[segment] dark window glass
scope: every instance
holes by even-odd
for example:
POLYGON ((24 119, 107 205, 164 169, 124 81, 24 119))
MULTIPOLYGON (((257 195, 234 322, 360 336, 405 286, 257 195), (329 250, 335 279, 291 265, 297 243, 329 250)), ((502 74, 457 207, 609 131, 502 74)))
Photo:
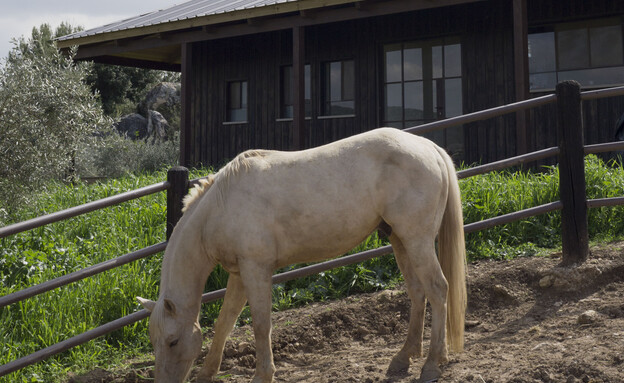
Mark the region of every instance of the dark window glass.
POLYGON ((355 83, 354 61, 336 61, 326 63, 322 66, 322 82, 323 86, 322 97, 322 114, 326 116, 345 115, 354 115, 355 83))
MULTIPOLYGON (((284 66, 281 68, 280 79, 280 118, 293 118, 294 109, 294 72, 292 66, 284 66)), ((306 118, 311 116, 311 70, 310 65, 304 65, 304 80, 305 114, 306 118)))
POLYGON ((593 67, 620 66, 623 65, 623 61, 622 30, 621 26, 608 26, 602 27, 590 28, 590 33, 591 63, 593 67))
POLYGON ((536 73, 547 72, 556 70, 555 41, 555 36, 554 32, 546 32, 544 33, 540 33, 530 34, 528 37, 528 45, 529 69, 531 73, 536 73))
POLYGON ((420 120, 424 118, 423 81, 417 81, 415 82, 408 82, 404 83, 404 114, 406 120, 420 120))
POLYGON ((568 30, 557 32, 558 65, 558 70, 563 70, 585 68, 589 66, 589 50, 587 29, 576 29, 572 30, 568 30))
POLYGON ((227 122, 242 122, 247 121, 247 110, 248 86, 247 81, 232 81, 227 83, 227 122))
POLYGON ((385 94, 386 98, 385 109, 385 120, 389 122, 392 121, 403 121, 403 109, 402 90, 402 86, 399 82, 399 84, 387 84, 385 94))
POLYGON ((459 77, 462 75, 461 70, 461 44, 454 44, 450 45, 444 45, 444 77, 459 77))
POLYGON ((402 56, 401 45, 392 45, 387 47, 386 46, 385 59, 385 74, 386 82, 398 82, 402 80, 402 56))
POLYGON ((280 76, 281 80, 281 98, 280 105, 281 103, 280 114, 281 118, 293 118, 293 66, 285 66, 281 68, 281 72, 280 76))
POLYGON ((553 90, 557 83, 566 80, 576 80, 584 87, 594 87, 619 85, 624 83, 624 60, 622 26, 619 20, 600 20, 587 22, 585 26, 581 24, 570 24, 553 27, 554 31, 528 34, 529 50, 530 90, 553 90))
MULTIPOLYGON (((404 80, 409 81, 422 80, 422 49, 414 47, 415 48, 408 48, 403 51, 403 60, 404 76, 404 80)), ((400 77, 397 81, 401 81, 400 77)))

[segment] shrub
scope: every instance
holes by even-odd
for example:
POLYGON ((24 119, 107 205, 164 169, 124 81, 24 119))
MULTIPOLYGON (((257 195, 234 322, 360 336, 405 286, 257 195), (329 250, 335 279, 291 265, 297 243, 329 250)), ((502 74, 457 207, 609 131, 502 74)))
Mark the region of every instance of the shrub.
POLYGON ((174 134, 174 139, 167 141, 156 141, 152 143, 141 140, 131 140, 118 134, 112 127, 107 134, 94 140, 91 145, 82 147, 78 155, 78 173, 83 177, 99 177, 114 178, 133 173, 151 172, 178 164, 179 154, 179 134, 174 134))

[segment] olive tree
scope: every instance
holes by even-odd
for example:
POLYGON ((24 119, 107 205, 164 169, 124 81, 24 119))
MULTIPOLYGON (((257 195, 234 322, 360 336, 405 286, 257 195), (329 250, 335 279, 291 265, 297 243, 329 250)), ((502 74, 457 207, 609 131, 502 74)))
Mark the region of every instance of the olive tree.
POLYGON ((71 59, 60 54, 56 49, 38 50, 40 42, 34 38, 28 40, 14 41, 14 48, 0 66, 0 194, 0 208, 14 208, 25 196, 24 189, 29 188, 32 192, 50 178, 65 179, 72 176, 76 152, 82 145, 86 145, 97 136, 97 132, 111 125, 111 121, 105 117, 96 95, 84 81, 89 69, 89 64, 75 64, 71 59))

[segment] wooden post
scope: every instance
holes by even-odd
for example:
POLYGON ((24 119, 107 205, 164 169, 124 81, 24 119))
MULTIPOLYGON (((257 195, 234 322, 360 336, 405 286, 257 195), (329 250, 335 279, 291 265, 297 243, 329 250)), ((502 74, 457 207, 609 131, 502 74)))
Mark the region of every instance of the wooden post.
POLYGON ((566 266, 583 263, 587 258, 589 253, 588 242, 588 227, 584 159, 584 146, 580 85, 574 81, 564 81, 556 86, 557 104, 557 130, 559 138, 560 153, 559 162, 560 186, 560 197, 563 205, 562 214, 562 247, 563 255, 562 264, 566 266))
POLYGON ((183 198, 188 192, 188 188, 189 172, 187 168, 180 166, 170 168, 167 174, 167 179, 170 184, 170 186, 167 192, 167 220, 166 224, 167 228, 166 235, 168 241, 176 224, 182 216, 183 198))
POLYGON ((305 149, 308 139, 305 124, 305 34, 304 27, 297 26, 293 28, 293 124, 292 126, 293 132, 292 136, 293 140, 293 149, 298 150, 305 149))

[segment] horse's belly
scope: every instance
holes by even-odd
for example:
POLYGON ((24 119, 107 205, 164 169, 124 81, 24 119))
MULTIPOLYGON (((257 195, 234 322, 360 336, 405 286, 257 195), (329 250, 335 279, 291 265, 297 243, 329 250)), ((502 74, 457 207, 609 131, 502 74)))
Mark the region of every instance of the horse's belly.
POLYGON ((376 229, 380 220, 379 216, 371 212, 364 214, 352 213, 344 215, 325 216, 323 220, 314 220, 303 223, 296 219, 282 225, 276 234, 279 267, 295 263, 314 262, 338 256, 347 252, 359 244, 376 229))

